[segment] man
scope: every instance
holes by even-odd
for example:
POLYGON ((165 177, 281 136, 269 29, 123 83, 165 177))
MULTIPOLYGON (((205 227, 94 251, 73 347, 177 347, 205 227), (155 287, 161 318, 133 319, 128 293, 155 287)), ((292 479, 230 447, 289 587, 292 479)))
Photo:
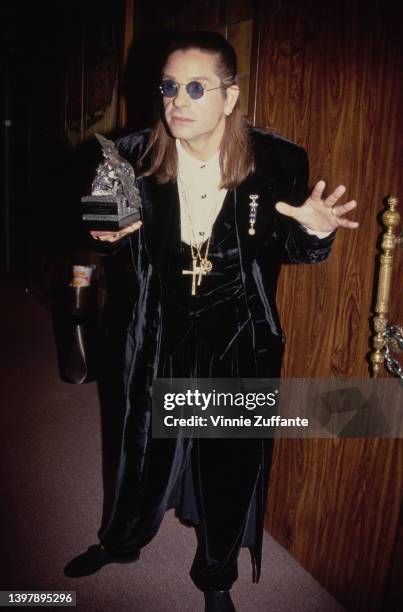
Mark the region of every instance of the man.
POLYGON ((323 200, 324 182, 319 181, 310 195, 308 188, 308 162, 304 150, 283 139, 247 127, 241 111, 234 50, 221 35, 208 32, 194 32, 177 38, 164 59, 161 84, 162 112, 154 128, 118 140, 119 152, 136 167, 143 205, 142 220, 117 233, 91 232, 106 254, 129 246, 138 293, 127 335, 125 377, 126 414, 114 505, 108 524, 100 531, 99 564, 138 559, 140 549, 154 537, 167 509, 175 507, 180 517, 197 525, 198 546, 190 574, 194 583, 205 594, 206 610, 235 610, 228 591, 237 578, 237 558, 241 546, 248 546, 252 554, 255 583, 259 581, 264 521, 273 439, 199 439, 161 440, 152 438, 150 422, 152 385, 154 377, 196 378, 201 377, 279 377, 284 339, 275 303, 276 284, 282 262, 317 263, 327 258, 337 227, 355 228, 358 224, 342 217, 357 203, 337 204, 345 189, 342 185, 323 200))

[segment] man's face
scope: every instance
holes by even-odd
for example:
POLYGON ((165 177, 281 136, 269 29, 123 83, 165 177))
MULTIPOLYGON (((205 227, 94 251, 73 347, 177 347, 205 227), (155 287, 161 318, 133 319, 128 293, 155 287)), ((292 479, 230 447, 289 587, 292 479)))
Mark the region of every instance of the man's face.
POLYGON ((223 133, 225 122, 225 115, 230 113, 236 101, 238 93, 236 89, 227 90, 227 96, 222 88, 206 91, 200 99, 191 99, 187 92, 184 85, 194 81, 200 82, 205 90, 221 86, 220 78, 215 74, 215 66, 216 56, 196 49, 190 49, 185 51, 175 51, 169 57, 163 72, 163 79, 171 79, 181 84, 176 96, 172 98, 163 97, 164 114, 172 136, 191 143, 209 139, 223 133))

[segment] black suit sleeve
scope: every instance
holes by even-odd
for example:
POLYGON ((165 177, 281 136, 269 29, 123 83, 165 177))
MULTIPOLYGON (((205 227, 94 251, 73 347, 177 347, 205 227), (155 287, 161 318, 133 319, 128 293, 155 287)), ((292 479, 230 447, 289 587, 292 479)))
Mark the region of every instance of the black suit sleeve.
MULTIPOLYGON (((324 260, 329 256, 332 244, 335 238, 336 231, 332 232, 328 237, 322 238, 312 235, 297 221, 280 213, 275 210, 276 222, 281 242, 283 246, 282 261, 286 263, 316 263, 324 260)), ((308 183, 309 175, 309 164, 306 152, 303 148, 294 146, 288 152, 286 159, 280 157, 279 172, 280 180, 276 200, 285 202, 294 206, 301 206, 310 194, 308 183)))

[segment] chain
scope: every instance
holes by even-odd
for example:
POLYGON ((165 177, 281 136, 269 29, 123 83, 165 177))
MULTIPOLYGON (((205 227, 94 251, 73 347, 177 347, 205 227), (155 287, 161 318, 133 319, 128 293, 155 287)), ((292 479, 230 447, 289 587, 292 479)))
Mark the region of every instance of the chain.
POLYGON ((205 248, 205 252, 202 256, 201 250, 204 243, 204 238, 198 243, 194 230, 191 218, 189 203, 188 202, 186 190, 181 176, 178 173, 178 183, 184 207, 186 213, 191 234, 190 242, 191 254, 192 260, 196 261, 198 260, 200 267, 206 274, 212 271, 212 264, 208 257, 208 256, 212 234, 212 228, 221 202, 219 197, 218 197, 215 209, 209 223, 210 228, 208 233, 209 234, 205 248))
MULTIPOLYGON (((200 252, 200 249, 205 240, 205 239, 198 241, 195 234, 191 218, 190 209, 187 196, 187 192, 182 178, 178 172, 178 182, 188 222, 189 227, 191 232, 191 246, 194 246, 197 251, 200 252)), ((218 197, 216 206, 214 210, 211 218, 209 224, 209 237, 208 244, 210 241, 212 228, 217 214, 220 203, 220 197, 218 197)))
POLYGON ((403 351, 403 328, 396 326, 387 326, 382 335, 384 341, 383 350, 387 368, 393 375, 403 379, 403 369, 399 362, 391 355, 391 350, 390 345, 392 345, 393 349, 399 351, 403 351))

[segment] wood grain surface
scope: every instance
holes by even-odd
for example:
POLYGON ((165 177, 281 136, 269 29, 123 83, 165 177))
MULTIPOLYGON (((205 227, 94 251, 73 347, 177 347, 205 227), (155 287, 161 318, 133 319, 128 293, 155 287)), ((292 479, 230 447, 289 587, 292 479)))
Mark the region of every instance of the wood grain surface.
MULTIPOLYGON (((391 193, 401 199, 399 209, 403 213, 402 118, 403 112, 401 31, 402 13, 390 2, 338 2, 261 0, 259 7, 257 40, 253 45, 256 63, 254 113, 254 124, 272 128, 307 149, 311 166, 311 183, 324 178, 330 191, 340 184, 346 185, 348 199, 356 198, 360 206, 350 217, 361 222, 356 231, 339 230, 330 260, 315 266, 290 266, 283 270, 278 295, 278 302, 287 339, 283 373, 285 377, 369 378, 370 324, 374 306, 374 285, 381 228, 378 215, 384 210, 383 199, 391 193)), ((403 448, 401 439, 341 439, 337 440, 276 440, 266 527, 348 610, 396 610, 403 599, 398 579, 402 550, 397 536, 402 529, 403 448)), ((403 251, 396 249, 389 321, 403 324, 402 286, 403 251)))

